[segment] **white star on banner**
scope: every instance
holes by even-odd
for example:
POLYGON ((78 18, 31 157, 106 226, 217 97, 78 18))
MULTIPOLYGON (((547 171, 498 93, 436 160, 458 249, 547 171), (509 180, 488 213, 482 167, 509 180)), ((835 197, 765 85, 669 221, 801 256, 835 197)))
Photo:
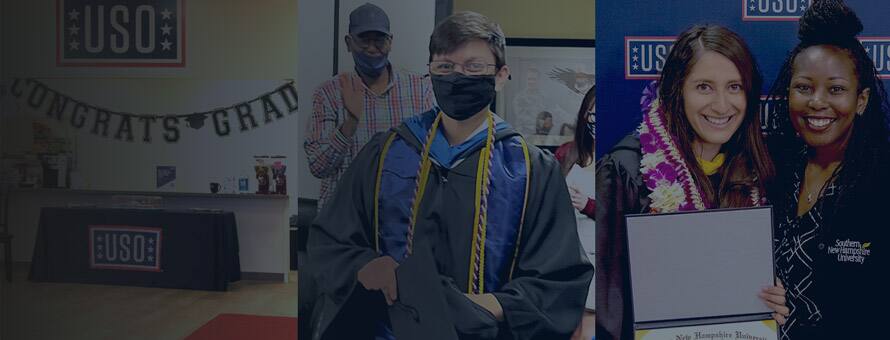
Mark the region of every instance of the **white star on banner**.
POLYGON ((871 52, 869 47, 866 47, 865 49, 867 53, 870 53, 871 52))
POLYGON ((163 36, 164 35, 170 35, 170 32, 173 27, 170 26, 165 23, 164 24, 161 28, 163 36))
POLYGON ((96 253, 96 257, 99 259, 102 259, 103 258, 103 254, 102 253, 98 253, 97 255, 96 253))
POLYGON ((805 5, 801 6, 801 11, 805 11, 807 7, 808 6, 805 5))
POLYGON ((633 49, 632 47, 632 52, 634 53, 638 53, 638 49, 639 48, 635 47, 633 49))
POLYGON ((155 240, 153 239, 149 239, 149 244, 154 244, 155 240))
POLYGON ((172 12, 170 12, 167 8, 163 8, 165 9, 161 12, 163 20, 164 19, 171 19, 172 12))
POLYGON ((148 250, 148 252, 154 252, 155 248, 154 250, 154 247, 149 247, 148 250))
POLYGON ((99 241, 103 241, 103 236, 98 236, 97 239, 99 241))
MULTIPOLYGON (((72 50, 79 50, 79 47, 80 43, 76 41, 72 41, 69 43, 71 51, 72 50)), ((101 242, 101 239, 100 240, 101 242)))
POLYGON ((634 62, 638 61, 639 57, 636 55, 635 54, 632 58, 632 59, 634 62))
POLYGON ((79 14, 81 13, 74 9, 73 9, 68 13, 69 19, 70 20, 79 20, 79 14))
POLYGON ((154 257, 152 256, 148 256, 147 259, 148 257, 148 261, 154 261, 154 257))
POLYGON ((165 38, 161 43, 162 47, 162 50, 170 50, 170 46, 173 44, 170 42, 165 38))
POLYGON ((69 34, 72 35, 77 35, 79 31, 80 28, 75 24, 72 24, 72 26, 68 28, 69 34))
POLYGON ((639 68, 639 67, 637 64, 633 64, 633 70, 638 70, 639 68))
POLYGON ((104 249, 103 248, 103 246, 101 245, 97 245, 97 248, 100 250, 104 249))
POLYGON ((755 11, 756 7, 755 6, 751 6, 750 8, 749 6, 750 11, 755 11))

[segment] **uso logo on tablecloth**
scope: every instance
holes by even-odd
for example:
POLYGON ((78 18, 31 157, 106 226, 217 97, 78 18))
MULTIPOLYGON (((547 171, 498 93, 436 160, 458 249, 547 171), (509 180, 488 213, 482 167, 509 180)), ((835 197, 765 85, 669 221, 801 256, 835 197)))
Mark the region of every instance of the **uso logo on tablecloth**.
POLYGON ((806 9, 811 4, 811 0, 742 0, 742 14, 743 20, 750 21, 789 21, 798 20, 803 14, 806 9))
POLYGON ((76 66, 181 67, 185 65, 185 25, 184 0, 57 0, 56 16, 57 20, 56 40, 57 63, 61 66, 76 66))
POLYGON ((890 37, 860 37, 859 39, 865 48, 867 53, 872 59, 879 76, 882 79, 890 79, 890 37))
POLYGON ((139 271, 160 271, 162 231, 158 228, 108 225, 91 225, 88 230, 89 234, 89 247, 91 268, 139 271))
POLYGON ((660 37, 628 36, 625 39, 625 79, 657 79, 663 67, 669 53, 676 39, 675 37, 660 37))

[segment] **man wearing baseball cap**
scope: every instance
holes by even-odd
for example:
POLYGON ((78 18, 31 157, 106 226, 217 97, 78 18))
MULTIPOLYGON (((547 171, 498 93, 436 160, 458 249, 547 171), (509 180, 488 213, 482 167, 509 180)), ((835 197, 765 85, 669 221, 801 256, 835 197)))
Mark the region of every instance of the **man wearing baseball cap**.
MULTIPOLYGON (((311 173, 321 181, 318 211, 332 197, 339 179, 365 144, 377 133, 386 131, 400 124, 402 120, 417 113, 432 110, 433 95, 430 83, 418 75, 396 72, 388 60, 393 40, 388 15, 379 7, 368 2, 350 12, 348 33, 344 38, 347 50, 352 53, 355 64, 354 71, 341 73, 319 85, 313 96, 313 111, 307 126, 306 138, 304 145, 311 173)), ((314 305, 318 283, 308 262, 301 270, 299 289, 299 312, 301 316, 310 315, 314 305)), ((300 317, 300 339, 310 337, 311 326, 308 317, 300 317)))
POLYGON ((313 113, 307 125, 307 137, 304 144, 311 173, 322 180, 318 205, 319 211, 333 193, 340 177, 349 166, 357 153, 376 133, 385 131, 400 124, 402 120, 418 112, 425 112, 432 108, 433 93, 428 82, 418 75, 396 72, 388 60, 393 41, 388 15, 379 7, 370 3, 365 3, 350 12, 348 31, 344 38, 347 50, 352 53, 355 64, 354 71, 339 74, 319 86, 313 96, 313 113))

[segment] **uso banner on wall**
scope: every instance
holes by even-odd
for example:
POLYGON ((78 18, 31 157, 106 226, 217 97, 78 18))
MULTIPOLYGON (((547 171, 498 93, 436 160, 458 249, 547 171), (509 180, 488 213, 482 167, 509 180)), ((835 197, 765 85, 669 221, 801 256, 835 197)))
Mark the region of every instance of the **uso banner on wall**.
MULTIPOLYGON (((623 1, 598 1, 596 28, 597 35, 596 66, 597 97, 610 99, 597 101, 597 156, 604 155, 621 139, 636 128, 641 118, 639 103, 642 90, 653 79, 657 79, 677 35, 694 24, 707 23, 723 25, 741 35, 752 50, 764 77, 762 94, 766 95, 788 53, 797 43, 798 19, 813 0, 750 0, 682 1, 639 0, 632 3, 623 1)), ((871 56, 886 85, 890 85, 890 10, 885 0, 845 0, 862 21, 865 28, 859 38, 871 56)), ((768 112, 772 106, 767 103, 762 119, 763 128, 767 131, 774 127, 768 112)))
POLYGON ((141 67, 185 67, 185 23, 184 0, 56 0, 56 40, 57 64, 64 67, 73 66, 89 66, 93 67, 112 66, 141 67))

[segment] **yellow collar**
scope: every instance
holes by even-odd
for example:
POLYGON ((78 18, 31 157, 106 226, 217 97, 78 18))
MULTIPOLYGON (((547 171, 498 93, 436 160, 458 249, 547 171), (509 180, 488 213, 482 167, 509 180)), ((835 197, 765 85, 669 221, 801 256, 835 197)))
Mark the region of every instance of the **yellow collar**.
POLYGON ((725 154, 720 153, 715 156, 713 160, 710 161, 697 157, 696 158, 699 165, 705 174, 705 175, 710 176, 716 173, 718 169, 722 166, 725 160, 725 154))

